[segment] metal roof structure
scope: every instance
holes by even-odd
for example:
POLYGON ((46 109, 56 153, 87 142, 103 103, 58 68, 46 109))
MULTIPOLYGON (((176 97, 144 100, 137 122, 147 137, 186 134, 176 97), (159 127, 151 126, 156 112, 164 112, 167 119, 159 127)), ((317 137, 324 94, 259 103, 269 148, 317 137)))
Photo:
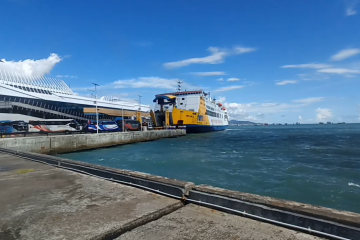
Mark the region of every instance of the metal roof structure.
POLYGON ((21 89, 29 92, 33 92, 46 94, 57 93, 69 95, 75 95, 69 87, 63 80, 57 79, 41 76, 33 76, 35 75, 28 76, 24 74, 17 72, 13 72, 0 69, 0 83, 21 89))

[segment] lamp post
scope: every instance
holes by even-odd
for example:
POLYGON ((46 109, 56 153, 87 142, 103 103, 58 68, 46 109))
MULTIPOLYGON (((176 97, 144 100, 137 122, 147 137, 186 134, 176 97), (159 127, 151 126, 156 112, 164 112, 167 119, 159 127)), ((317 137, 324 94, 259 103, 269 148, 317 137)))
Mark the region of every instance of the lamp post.
POLYGON ((96 113, 96 117, 97 129, 97 133, 98 135, 99 123, 98 114, 97 99, 97 86, 99 86, 99 85, 95 83, 91 83, 94 85, 95 89, 95 99, 96 113))
POLYGON ((141 132, 142 130, 142 124, 141 109, 141 97, 143 96, 139 95, 138 94, 139 100, 139 112, 140 118, 141 128, 141 132))

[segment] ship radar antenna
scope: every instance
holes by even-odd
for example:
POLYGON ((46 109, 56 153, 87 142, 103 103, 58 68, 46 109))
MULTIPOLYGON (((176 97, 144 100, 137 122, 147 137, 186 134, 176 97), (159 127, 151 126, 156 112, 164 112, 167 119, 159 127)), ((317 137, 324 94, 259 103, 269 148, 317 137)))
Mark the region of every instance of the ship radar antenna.
POLYGON ((177 92, 181 92, 182 90, 182 83, 183 83, 180 79, 177 83, 178 85, 177 86, 177 90, 176 88, 177 92))

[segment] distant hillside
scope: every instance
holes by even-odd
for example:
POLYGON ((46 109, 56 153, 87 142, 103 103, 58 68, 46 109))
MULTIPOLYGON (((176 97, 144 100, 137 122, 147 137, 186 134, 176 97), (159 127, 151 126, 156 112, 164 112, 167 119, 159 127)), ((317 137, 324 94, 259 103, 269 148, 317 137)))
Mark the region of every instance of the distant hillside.
POLYGON ((248 121, 241 121, 235 120, 231 120, 230 119, 229 124, 256 124, 256 123, 248 121))

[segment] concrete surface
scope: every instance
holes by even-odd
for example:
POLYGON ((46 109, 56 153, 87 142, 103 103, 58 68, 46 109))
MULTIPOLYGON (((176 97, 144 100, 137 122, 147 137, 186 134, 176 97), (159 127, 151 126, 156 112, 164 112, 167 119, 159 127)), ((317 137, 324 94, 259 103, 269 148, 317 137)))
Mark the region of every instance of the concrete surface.
POLYGON ((7 138, 0 139, 0 147, 17 150, 37 153, 48 154, 63 153, 97 148, 114 146, 118 145, 138 142, 156 140, 156 139, 174 137, 187 135, 185 130, 176 129, 178 130, 161 130, 141 132, 124 132, 93 134, 56 135, 27 137, 7 138))
POLYGON ((218 240, 229 239, 233 240, 237 239, 246 240, 316 240, 324 239, 303 233, 283 228, 273 225, 225 213, 196 205, 190 204, 157 220, 141 226, 122 235, 115 239, 120 240, 132 240, 136 239, 157 240, 191 240, 195 239, 218 240))
POLYGON ((292 239, 309 240, 322 239, 313 236, 265 223, 190 204, 184 207, 181 201, 165 197, 135 188, 43 164, 19 158, 20 157, 0 153, 0 240, 7 240, 25 239, 30 240, 47 239, 51 240, 64 239, 97 239, 101 240, 110 239, 145 239, 149 240, 168 239, 221 239, 252 239, 256 240, 271 239, 288 240, 292 239))
POLYGON ((334 209, 318 206, 296 202, 287 200, 278 199, 270 197, 241 192, 204 185, 197 185, 192 189, 199 191, 207 193, 231 198, 239 200, 262 205, 291 212, 297 213, 308 216, 322 219, 339 223, 355 227, 360 228, 360 214, 352 212, 346 211, 341 211, 334 209))
POLYGON ((116 236, 123 232, 158 218, 181 207, 182 203, 178 201, 138 189, 77 173, 26 160, 13 156, 0 153, 0 240, 25 239, 29 240, 50 239, 104 239, 116 236))

